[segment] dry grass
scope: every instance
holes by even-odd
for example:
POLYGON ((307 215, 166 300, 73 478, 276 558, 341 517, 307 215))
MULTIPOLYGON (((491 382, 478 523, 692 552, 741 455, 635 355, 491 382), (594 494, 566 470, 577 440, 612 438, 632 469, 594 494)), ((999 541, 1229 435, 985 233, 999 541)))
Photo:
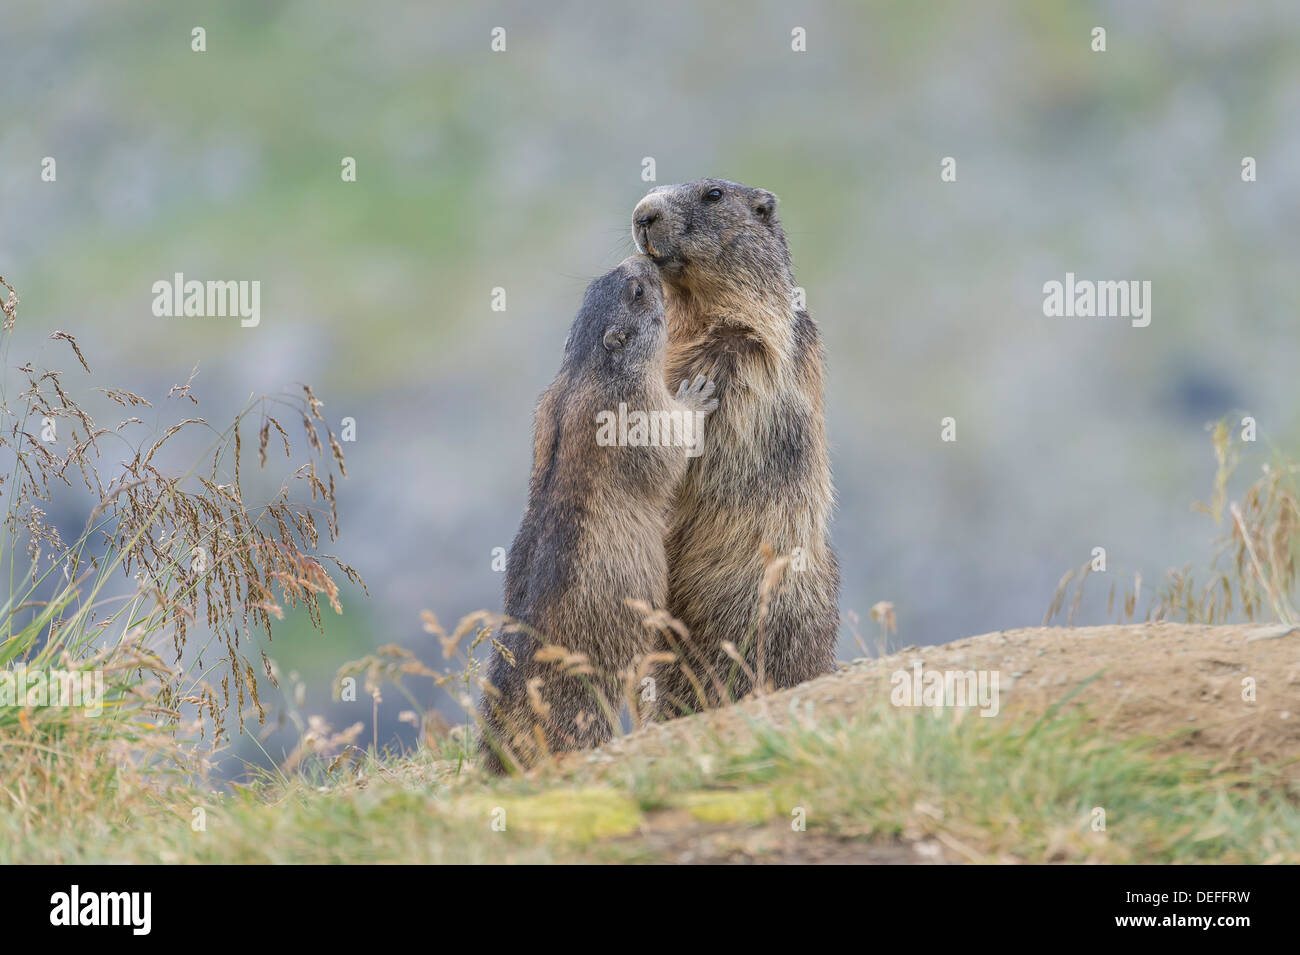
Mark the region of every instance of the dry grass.
MULTIPOLYGON (((654 709, 654 680, 661 667, 678 666, 695 690, 698 713, 712 707, 711 699, 722 699, 727 706, 739 701, 732 687, 736 673, 744 672, 754 689, 748 696, 761 697, 774 689, 765 672, 765 622, 772 598, 779 592, 790 558, 763 545, 765 568, 756 593, 758 615, 743 646, 723 644, 732 666, 728 673, 720 673, 706 661, 693 667, 689 661, 704 659, 694 649, 688 627, 664 610, 632 598, 622 601, 638 615, 645 633, 644 648, 616 678, 622 698, 606 699, 590 658, 514 618, 484 610, 465 615, 449 633, 431 610, 422 612, 423 630, 438 640, 447 666, 435 671, 404 648, 390 645, 341 667, 336 678, 335 695, 342 693, 344 680, 363 675, 365 690, 378 705, 385 682, 394 685, 415 707, 417 698, 403 684, 407 677, 424 677, 449 694, 466 715, 450 746, 459 768, 474 758, 477 744, 492 749, 506 767, 519 772, 551 756, 543 725, 549 713, 541 691, 545 678, 530 680, 528 704, 535 723, 510 726, 509 738, 501 738, 484 722, 474 700, 477 693, 491 702, 500 694, 484 677, 492 654, 498 654, 513 668, 515 657, 496 635, 525 632, 535 641, 534 658, 559 680, 578 679, 590 695, 592 710, 605 714, 617 736, 622 736, 624 714, 634 728, 647 724, 654 709), (750 663, 750 644, 755 646, 754 667, 750 663), (487 643, 487 657, 475 652, 487 643), (714 692, 706 692, 706 681, 714 692)), ((894 626, 892 605, 881 604, 872 610, 886 633, 894 626)), ((416 723, 433 718, 432 710, 417 718, 416 723)))
MULTIPOLYGON (((0 475, 5 507, 0 537, 0 565, 8 574, 10 590, 0 613, 0 667, 103 677, 103 712, 47 705, 26 694, 0 712, 0 800, 18 811, 24 826, 57 829, 84 814, 112 816, 117 792, 152 785, 143 769, 203 774, 205 758, 249 717, 266 720, 258 682, 276 681, 264 649, 286 609, 301 609, 319 630, 324 606, 340 611, 338 586, 325 564, 364 587, 355 571, 335 557, 318 553, 318 544, 338 534, 334 471, 344 474, 343 458, 312 391, 253 399, 224 430, 188 415, 156 434, 131 411, 155 406, 149 399, 120 388, 93 389, 130 416, 108 428, 97 424, 66 372, 25 364, 17 368, 24 389, 11 395, 7 373, 0 408, 0 446, 8 465, 0 475), (256 427, 259 464, 265 468, 272 443, 292 459, 290 436, 281 423, 298 418, 310 452, 269 501, 250 505, 243 494, 244 430, 256 427), (199 465, 177 475, 163 470, 164 449, 180 435, 195 435, 208 445, 199 465), (46 514, 61 494, 89 513, 76 539, 66 542, 46 514), (131 450, 116 462, 124 444, 131 450)), ((4 307, 5 355, 18 315, 18 296, 2 278, 9 297, 4 307)), ((192 375, 161 401, 197 408, 192 375)), ((66 343, 82 374, 92 368, 72 334, 56 331, 50 338, 66 343)))
MULTIPOLYGON (((1242 443, 1236 441, 1225 419, 1208 426, 1217 466, 1210 502, 1194 504, 1195 511, 1211 516, 1218 531, 1213 559, 1200 584, 1190 565, 1168 571, 1164 583, 1151 594, 1142 621, 1170 620, 1210 624, 1271 619, 1291 625, 1300 622, 1296 609, 1297 559, 1300 555, 1300 464, 1280 453, 1260 465, 1260 472, 1238 500, 1230 500, 1231 483, 1241 463, 1242 443)), ((1074 626, 1093 567, 1089 562, 1063 575, 1043 620, 1044 627, 1063 614, 1067 625, 1074 626)), ((1143 580, 1139 571, 1128 586, 1111 583, 1106 606, 1106 614, 1119 622, 1134 622, 1143 594, 1143 580)))

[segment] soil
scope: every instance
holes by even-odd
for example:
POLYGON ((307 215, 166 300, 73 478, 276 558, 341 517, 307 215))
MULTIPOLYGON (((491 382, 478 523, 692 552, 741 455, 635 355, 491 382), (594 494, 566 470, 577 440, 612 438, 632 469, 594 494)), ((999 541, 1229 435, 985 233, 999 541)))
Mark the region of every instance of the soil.
POLYGON ((858 660, 825 677, 765 697, 748 699, 730 707, 653 726, 606 745, 604 755, 686 744, 701 732, 744 733, 749 724, 741 714, 779 723, 811 705, 819 716, 862 709, 864 702, 889 699, 891 675, 921 662, 925 670, 998 671, 1001 712, 1039 714, 1064 700, 1063 707, 1084 707, 1090 718, 1108 733, 1123 737, 1139 735, 1158 738, 1157 751, 1186 753, 1214 759, 1223 766, 1300 763, 1300 628, 1281 625, 1189 625, 1162 623, 1072 628, 1048 627, 999 631, 935 646, 911 647, 879 658, 858 660), (1254 680, 1254 701, 1243 699, 1244 680, 1254 680))

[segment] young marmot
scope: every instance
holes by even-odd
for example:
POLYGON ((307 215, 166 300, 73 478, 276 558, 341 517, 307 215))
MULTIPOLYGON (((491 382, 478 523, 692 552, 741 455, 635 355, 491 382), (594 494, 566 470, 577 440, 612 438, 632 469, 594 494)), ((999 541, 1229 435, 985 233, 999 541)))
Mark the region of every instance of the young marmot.
POLYGON ((505 585, 507 625, 499 637, 506 654, 494 647, 481 709, 483 733, 479 751, 488 770, 530 766, 547 753, 585 748, 610 740, 623 696, 621 678, 636 656, 653 650, 639 616, 624 603, 629 597, 663 609, 667 603, 668 569, 664 544, 671 502, 691 456, 701 448, 704 417, 718 405, 706 376, 682 383, 675 396, 665 386, 667 331, 660 281, 654 263, 638 254, 590 284, 568 338, 560 371, 541 399, 535 415, 533 462, 527 510, 508 556, 505 585), (586 663, 574 664, 571 654, 583 654, 586 663))
POLYGON ((633 224, 637 247, 656 262, 663 282, 670 337, 667 381, 705 374, 721 388, 722 406, 711 420, 702 455, 693 460, 677 494, 668 544, 671 613, 691 631, 680 664, 661 675, 658 688, 664 716, 741 697, 752 688, 746 669, 780 689, 832 670, 837 639, 839 570, 827 533, 833 493, 823 414, 823 355, 818 330, 806 311, 795 306, 790 256, 772 193, 725 180, 709 179, 653 189, 634 209, 633 224), (764 543, 790 559, 776 585, 769 584, 765 613, 760 614, 760 591, 765 572, 764 543), (729 641, 743 656, 745 667, 736 664, 722 646, 729 641))

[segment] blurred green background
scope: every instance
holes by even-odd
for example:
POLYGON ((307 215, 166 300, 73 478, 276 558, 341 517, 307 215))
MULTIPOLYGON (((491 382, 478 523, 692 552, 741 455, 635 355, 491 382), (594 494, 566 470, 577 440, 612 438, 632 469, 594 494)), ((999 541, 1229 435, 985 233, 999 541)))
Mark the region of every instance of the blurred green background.
MULTIPOLYGON (((1262 443, 1300 445, 1300 6, 1277 3, 895 3, 417 4, 380 1, 357 6, 297 2, 9 4, 0 27, 0 270, 23 296, 12 359, 67 357, 45 338, 56 327, 78 335, 100 385, 119 385, 156 399, 199 364, 196 388, 209 421, 228 419, 250 394, 311 382, 335 431, 345 415, 358 421, 340 504, 344 535, 336 549, 367 577, 371 600, 352 593, 323 638, 296 621, 282 626, 271 655, 307 680, 306 710, 369 721, 370 704, 330 704, 328 681, 340 663, 384 642, 404 643, 432 663, 440 656, 417 619, 426 606, 446 621, 502 601, 491 550, 509 545, 526 499, 532 405, 558 367, 563 339, 586 283, 631 252, 630 211, 644 191, 642 158, 654 157, 658 184, 719 175, 778 192, 797 274, 827 343, 828 421, 840 502, 832 530, 843 568, 842 609, 863 613, 878 599, 895 602, 903 644, 1039 623, 1060 574, 1106 546, 1113 575, 1159 575, 1207 552, 1209 529, 1187 506, 1207 494, 1214 464, 1203 425, 1223 414, 1256 416, 1262 443), (1082 278, 1153 282, 1152 323, 1043 317, 1042 285, 1070 271, 1082 278), (260 280, 262 321, 154 318, 151 285, 180 271, 190 278, 260 280), (939 442, 942 417, 958 419, 958 442, 939 442), (341 157, 356 157, 358 182, 340 180, 341 157), (1257 158, 1258 182, 1241 181, 1242 156, 1257 158), (940 182, 942 157, 957 159, 957 182, 940 182), (39 180, 44 156, 56 157, 57 182, 39 180), (490 51, 492 28, 506 29, 506 52, 490 51), (491 289, 506 288, 508 309, 491 311, 491 289), (206 29, 206 53, 191 51, 191 29, 206 29), (1090 49, 1095 26, 1107 29, 1107 52, 1090 49), (791 51, 793 28, 807 30, 807 52, 791 51)), ((380 742, 404 731, 395 694, 381 712, 380 742)), ((861 653, 846 634, 841 656, 861 653)))

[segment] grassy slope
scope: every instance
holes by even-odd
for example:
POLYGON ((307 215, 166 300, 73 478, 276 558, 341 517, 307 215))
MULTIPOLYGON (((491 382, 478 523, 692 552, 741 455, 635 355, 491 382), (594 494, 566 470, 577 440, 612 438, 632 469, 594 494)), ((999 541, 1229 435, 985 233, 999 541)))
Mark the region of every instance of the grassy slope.
MULTIPOLYGON (((520 780, 488 781, 432 754, 363 763, 359 771, 275 781, 221 795, 180 787, 165 793, 138 788, 120 772, 89 804, 42 807, 40 800, 0 818, 2 861, 327 862, 828 861, 1300 862, 1300 822, 1293 757, 1262 764, 1170 743, 1177 733, 1142 738, 1097 718, 1096 699, 1077 707, 1006 707, 1000 719, 892 708, 880 683, 860 677, 907 665, 907 653, 885 661, 866 662, 803 688, 628 737, 597 753, 574 755, 520 780), (196 807, 206 813, 206 832, 191 828, 196 807), (1092 828, 1098 807, 1105 812, 1105 831, 1092 828), (802 814, 806 832, 791 825, 802 814)), ((1044 630, 1044 638, 1075 641, 1079 631, 1044 630)), ((996 634, 924 653, 993 642, 996 634)), ((1272 640, 1249 646, 1279 648, 1291 641, 1272 640)))

